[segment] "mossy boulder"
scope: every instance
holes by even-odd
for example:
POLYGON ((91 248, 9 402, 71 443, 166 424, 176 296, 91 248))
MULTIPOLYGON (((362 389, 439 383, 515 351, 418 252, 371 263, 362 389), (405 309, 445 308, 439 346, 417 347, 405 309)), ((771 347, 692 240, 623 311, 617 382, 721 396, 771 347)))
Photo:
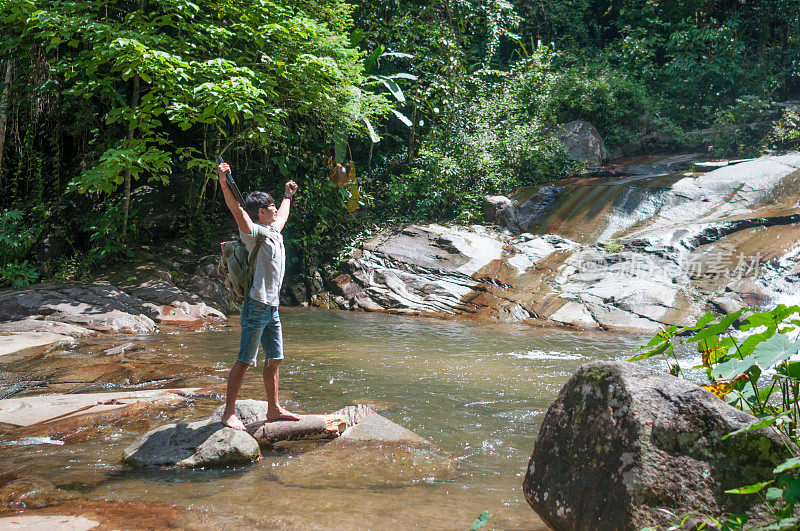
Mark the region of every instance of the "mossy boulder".
POLYGON ((707 391, 690 382, 635 364, 624 362, 593 362, 582 366, 569 380, 549 409, 542 424, 523 484, 527 501, 547 523, 557 530, 618 529, 638 529, 668 522, 670 517, 663 509, 679 515, 693 511, 698 522, 704 515, 717 517, 725 513, 748 513, 752 524, 765 523, 770 516, 758 497, 726 494, 725 490, 769 480, 775 466, 789 457, 796 448, 772 428, 762 428, 723 439, 725 435, 756 422, 755 417, 730 406, 707 391))

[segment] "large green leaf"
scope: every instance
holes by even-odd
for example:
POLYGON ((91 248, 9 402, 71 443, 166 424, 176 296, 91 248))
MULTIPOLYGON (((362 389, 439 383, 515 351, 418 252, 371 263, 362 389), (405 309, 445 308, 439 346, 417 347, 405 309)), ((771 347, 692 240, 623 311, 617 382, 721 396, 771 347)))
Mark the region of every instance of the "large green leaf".
POLYGON ((370 70, 373 64, 381 55, 385 49, 385 45, 379 45, 364 61, 364 71, 367 72, 370 70))
POLYGON ((762 369, 770 368, 787 360, 800 350, 800 341, 792 342, 785 334, 778 334, 756 346, 752 356, 762 369))
POLYGON ((688 331, 695 330, 702 328, 712 321, 714 320, 715 316, 712 312, 708 312, 702 316, 694 325, 683 327, 677 332, 680 333, 688 331))
POLYGON ((641 354, 639 354, 629 359, 628 361, 636 361, 649 358, 661 354, 667 350, 667 349, 673 345, 668 341, 664 341, 653 348, 641 354))
POLYGON ((396 82, 390 78, 385 76, 376 76, 387 88, 390 92, 397 100, 401 102, 405 102, 406 100, 402 90, 396 82))
POLYGON ((398 111, 394 109, 392 109, 392 111, 399 120, 404 124, 409 127, 411 127, 412 123, 410 119, 408 119, 405 115, 398 111))
POLYGON ((775 416, 769 415, 764 417, 759 421, 751 424, 747 426, 734 431, 727 434, 722 437, 723 440, 741 433, 752 431, 766 427, 774 425, 784 417, 781 416, 777 417, 775 416))
POLYGON ((783 498, 789 503, 797 503, 800 499, 800 478, 796 478, 789 482, 783 493, 783 498))
POLYGON ((701 340, 714 335, 719 335, 727 331, 736 320, 741 316, 745 309, 742 309, 726 315, 717 323, 711 324, 688 339, 687 342, 693 342, 701 340))
POLYGON ((732 494, 741 494, 743 495, 756 493, 760 491, 765 487, 770 485, 775 481, 772 480, 764 482, 758 483, 751 485, 728 490, 724 491, 727 493, 732 494))
POLYGON ((741 360, 737 358, 734 358, 720 364, 713 368, 712 373, 712 378, 715 380, 724 380, 732 378, 743 373, 755 365, 755 360, 752 355, 741 360))
POLYGON ((777 323, 784 321, 788 317, 796 313, 800 313, 800 306, 787 306, 780 304, 772 310, 764 312, 757 312, 747 317, 743 322, 740 330, 748 330, 751 328, 761 326, 770 326, 774 327, 777 323))
POLYGON ((793 469, 800 468, 800 457, 793 457, 788 459, 779 465, 774 469, 773 473, 777 474, 785 472, 793 469))
POLYGON ((363 120, 365 123, 369 133, 370 138, 373 143, 377 143, 380 142, 380 138, 375 131, 370 121, 365 117, 364 116, 363 120))

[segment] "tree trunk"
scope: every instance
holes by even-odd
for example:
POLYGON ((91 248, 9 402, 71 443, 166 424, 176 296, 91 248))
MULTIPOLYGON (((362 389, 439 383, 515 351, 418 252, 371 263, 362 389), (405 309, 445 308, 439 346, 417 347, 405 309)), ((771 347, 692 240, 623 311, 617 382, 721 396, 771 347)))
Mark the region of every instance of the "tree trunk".
POLYGON ((412 121, 407 150, 407 155, 408 163, 411 164, 413 160, 414 148, 415 135, 415 131, 417 124, 417 105, 414 105, 412 116, 412 121))
MULTIPOLYGON (((124 174, 123 223, 122 228, 122 238, 125 239, 128 222, 130 206, 131 180, 131 172, 129 167, 126 167, 124 174)), ((133 91, 131 109, 135 109, 138 105, 140 86, 139 76, 135 75, 133 81, 133 91)), ((127 137, 128 145, 133 139, 135 126, 130 123, 127 137)))
POLYGON ((299 421, 261 421, 247 425, 247 430, 260 444, 271 444, 279 441, 292 440, 332 439, 338 437, 350 424, 346 415, 340 414, 331 414, 329 415, 303 415, 299 421))
POLYGON ((8 60, 6 64, 6 68, 4 80, 4 86, 2 96, 0 99, 0 188, 2 188, 2 184, 3 154, 7 128, 7 122, 10 86, 12 78, 12 69, 13 65, 11 60, 8 60))

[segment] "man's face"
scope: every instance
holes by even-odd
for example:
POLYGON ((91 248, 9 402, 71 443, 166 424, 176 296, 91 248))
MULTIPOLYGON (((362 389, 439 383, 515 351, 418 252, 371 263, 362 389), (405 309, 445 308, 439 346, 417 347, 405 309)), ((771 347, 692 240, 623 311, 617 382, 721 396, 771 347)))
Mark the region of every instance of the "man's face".
POLYGON ((268 207, 259 209, 259 218, 258 222, 265 225, 270 225, 276 221, 277 217, 277 208, 273 202, 268 207))

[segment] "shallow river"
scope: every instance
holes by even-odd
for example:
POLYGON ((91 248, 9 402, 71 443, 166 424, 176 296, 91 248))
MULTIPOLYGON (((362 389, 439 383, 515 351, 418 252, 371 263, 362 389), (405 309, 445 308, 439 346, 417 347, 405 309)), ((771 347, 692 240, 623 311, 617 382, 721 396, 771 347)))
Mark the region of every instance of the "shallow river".
MULTIPOLYGON (((303 451, 270 450, 253 466, 222 470, 168 471, 131 471, 118 465, 122 449, 142 433, 130 428, 110 428, 81 444, 21 444, 17 441, 0 441, 0 461, 4 468, 24 469, 86 499, 155 502, 197 509, 206 514, 221 513, 231 526, 256 524, 271 527, 372 529, 412 527, 466 529, 484 509, 493 513, 489 527, 531 529, 542 525, 524 499, 520 485, 545 411, 576 367, 591 360, 625 360, 644 337, 534 329, 528 326, 474 324, 365 313, 289 308, 282 309, 286 355, 281 374, 282 405, 299 413, 329 413, 352 403, 369 403, 379 408, 384 416, 426 438, 456 458, 455 474, 447 481, 420 480, 408 484, 368 485, 342 467, 340 487, 311 488, 291 486, 277 481, 272 471, 303 451), (235 520, 240 513, 246 520, 235 520)), ((238 324, 234 317, 228 323, 197 331, 167 329, 149 336, 124 337, 166 358, 217 368, 209 379, 222 383, 238 346, 238 324)), ((222 402, 214 396, 168 412, 151 421, 150 427, 172 421, 201 419, 222 402)), ((241 397, 263 399, 263 387, 258 372, 248 373, 241 397)))

